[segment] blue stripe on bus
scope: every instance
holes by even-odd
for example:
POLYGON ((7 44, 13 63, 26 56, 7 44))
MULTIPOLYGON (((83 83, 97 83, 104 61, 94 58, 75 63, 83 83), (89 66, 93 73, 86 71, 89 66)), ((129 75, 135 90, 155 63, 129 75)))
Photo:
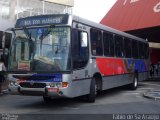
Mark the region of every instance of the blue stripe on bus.
POLYGON ((62 82, 62 74, 33 74, 30 79, 26 80, 27 81, 41 82, 62 82), (34 78, 35 78, 36 76, 36 79, 31 79, 34 78), (43 80, 43 78, 44 78, 44 79, 43 80))
POLYGON ((128 64, 130 65, 134 63, 134 70, 138 70, 138 72, 143 72, 147 71, 147 68, 144 60, 138 60, 128 59, 128 64))

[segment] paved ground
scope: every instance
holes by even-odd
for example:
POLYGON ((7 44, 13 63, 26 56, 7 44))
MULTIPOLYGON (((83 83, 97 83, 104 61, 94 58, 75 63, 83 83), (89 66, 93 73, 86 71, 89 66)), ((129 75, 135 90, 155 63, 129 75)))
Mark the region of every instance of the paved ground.
POLYGON ((160 89, 159 85, 160 81, 160 77, 158 77, 156 76, 151 78, 147 81, 145 82, 150 82, 150 85, 155 86, 158 86, 158 88, 156 87, 155 89, 151 89, 147 91, 143 94, 144 96, 144 97, 157 100, 160 100, 160 89), (154 84, 152 85, 152 82, 156 83, 156 85, 154 84))
MULTIPOLYGON (((132 91, 121 88, 112 89, 105 91, 98 95, 95 103, 87 103, 83 101, 76 98, 74 99, 56 99, 51 102, 53 103, 48 104, 44 103, 42 97, 28 96, 11 95, 7 94, 1 94, 0 97, 0 113, 2 113, 2 117, 0 118, 5 118, 7 112, 7 115, 16 115, 10 117, 16 117, 17 114, 20 119, 22 115, 24 120, 25 119, 42 119, 47 119, 55 117, 56 118, 59 120, 61 118, 66 118, 66 115, 69 120, 78 119, 87 119, 92 118, 103 119, 109 117, 111 117, 109 119, 113 118, 113 114, 114 115, 124 114, 125 115, 121 117, 126 117, 125 114, 129 114, 130 115, 134 115, 135 120, 139 118, 135 118, 135 115, 144 114, 151 114, 157 115, 156 117, 160 119, 160 100, 158 99, 149 99, 145 97, 144 98, 144 93, 147 93, 148 91, 159 90, 160 86, 160 82, 154 81, 145 81, 147 82, 140 83, 138 88, 136 91, 132 91), (47 115, 50 114, 51 116, 47 115), (59 114, 58 119, 57 117, 59 114)), ((115 119, 116 115, 114 117, 115 120, 119 119, 115 119)))

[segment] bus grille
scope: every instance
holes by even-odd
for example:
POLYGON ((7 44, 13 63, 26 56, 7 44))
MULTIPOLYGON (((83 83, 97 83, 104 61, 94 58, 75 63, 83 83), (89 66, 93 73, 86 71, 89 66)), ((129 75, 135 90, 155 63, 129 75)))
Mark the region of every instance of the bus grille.
POLYGON ((27 82, 20 83, 20 86, 26 88, 42 88, 46 87, 46 84, 44 83, 34 83, 30 82, 32 83, 28 82, 27 82))

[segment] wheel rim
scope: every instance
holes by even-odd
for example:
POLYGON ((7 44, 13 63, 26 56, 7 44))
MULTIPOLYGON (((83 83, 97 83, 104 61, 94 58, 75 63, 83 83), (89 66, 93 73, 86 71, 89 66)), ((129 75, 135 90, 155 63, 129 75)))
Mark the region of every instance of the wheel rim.
POLYGON ((97 95, 97 84, 95 84, 95 95, 97 95))
POLYGON ((138 83, 138 82, 136 77, 135 76, 134 85, 136 88, 138 83))

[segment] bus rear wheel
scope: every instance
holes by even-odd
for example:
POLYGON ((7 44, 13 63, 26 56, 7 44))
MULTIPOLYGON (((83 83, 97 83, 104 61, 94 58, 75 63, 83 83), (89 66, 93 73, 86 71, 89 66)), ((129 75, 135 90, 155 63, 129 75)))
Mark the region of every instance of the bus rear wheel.
POLYGON ((138 79, 137 75, 134 75, 133 81, 134 82, 130 84, 130 89, 132 90, 136 90, 138 86, 138 79))
POLYGON ((90 88, 90 92, 86 97, 88 102, 92 103, 95 102, 96 97, 97 93, 97 86, 95 78, 94 77, 91 81, 90 88))

